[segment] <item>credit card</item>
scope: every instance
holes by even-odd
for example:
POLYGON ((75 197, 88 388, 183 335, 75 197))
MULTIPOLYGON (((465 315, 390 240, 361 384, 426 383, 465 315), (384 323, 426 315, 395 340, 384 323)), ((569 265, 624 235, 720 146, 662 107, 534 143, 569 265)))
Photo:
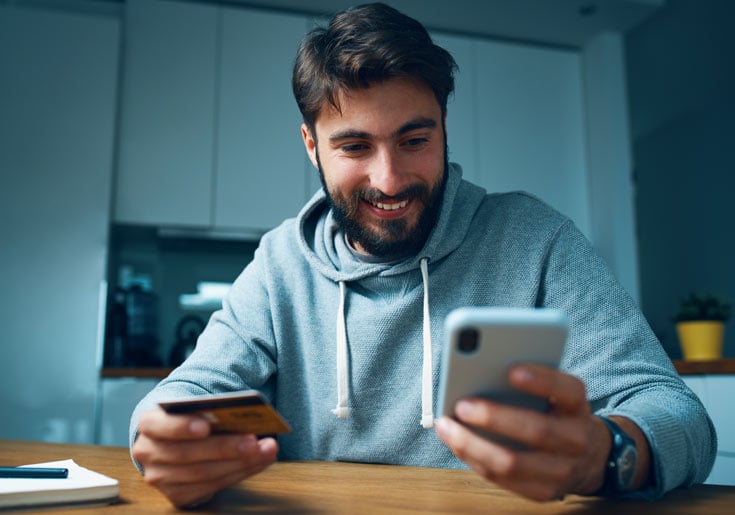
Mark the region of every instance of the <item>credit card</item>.
POLYGON ((291 428, 285 420, 260 392, 253 390, 216 394, 208 394, 177 399, 170 401, 159 402, 160 407, 170 414, 195 414, 203 417, 211 423, 213 432, 251 433, 257 435, 271 435, 291 432, 291 428))

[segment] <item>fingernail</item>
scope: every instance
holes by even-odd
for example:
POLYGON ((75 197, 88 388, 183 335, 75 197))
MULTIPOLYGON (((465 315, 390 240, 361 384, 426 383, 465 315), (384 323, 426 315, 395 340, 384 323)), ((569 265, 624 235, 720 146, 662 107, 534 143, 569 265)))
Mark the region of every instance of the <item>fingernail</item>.
POLYGON ((201 419, 197 419, 192 421, 189 425, 189 429, 191 433, 195 435, 199 435, 203 434, 207 431, 208 427, 208 423, 204 420, 201 419))
POLYGON ((445 440, 449 438, 451 431, 451 429, 448 424, 445 417, 443 417, 435 421, 434 426, 437 433, 439 437, 443 440, 445 440))
POLYGON ((257 445, 258 445, 261 456, 266 456, 271 454, 277 446, 275 439, 271 438, 265 438, 261 440, 257 440, 257 445))
POLYGON ((533 379, 533 375, 531 371, 527 368, 523 367, 517 367, 512 370, 513 379, 518 383, 524 383, 522 384, 530 383, 533 379))
POLYGON ((455 412, 459 418, 466 418, 471 416, 474 410, 474 406, 472 402, 465 400, 459 400, 455 407, 455 412))

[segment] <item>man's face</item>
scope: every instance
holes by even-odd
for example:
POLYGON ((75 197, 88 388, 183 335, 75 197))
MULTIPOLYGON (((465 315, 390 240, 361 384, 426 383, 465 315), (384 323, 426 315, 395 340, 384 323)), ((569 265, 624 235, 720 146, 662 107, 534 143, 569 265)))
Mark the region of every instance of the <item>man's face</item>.
POLYGON ((302 125, 302 136, 312 163, 319 169, 323 183, 337 220, 356 251, 390 259, 402 258, 419 252, 437 219, 446 175, 446 159, 444 125, 440 107, 430 88, 420 83, 397 77, 364 89, 341 92, 339 96, 340 112, 327 104, 315 122, 316 135, 312 135, 306 125, 302 125))

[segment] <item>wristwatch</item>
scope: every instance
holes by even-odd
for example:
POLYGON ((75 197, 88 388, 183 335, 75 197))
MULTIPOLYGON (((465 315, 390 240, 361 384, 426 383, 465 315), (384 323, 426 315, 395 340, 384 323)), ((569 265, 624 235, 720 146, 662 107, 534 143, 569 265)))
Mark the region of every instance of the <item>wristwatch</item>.
POLYGON ((638 455, 635 440, 631 437, 616 423, 606 417, 598 416, 599 419, 603 421, 609 430, 612 438, 612 447, 606 463, 604 484, 602 488, 598 491, 598 495, 611 495, 629 490, 633 482, 635 475, 638 455))

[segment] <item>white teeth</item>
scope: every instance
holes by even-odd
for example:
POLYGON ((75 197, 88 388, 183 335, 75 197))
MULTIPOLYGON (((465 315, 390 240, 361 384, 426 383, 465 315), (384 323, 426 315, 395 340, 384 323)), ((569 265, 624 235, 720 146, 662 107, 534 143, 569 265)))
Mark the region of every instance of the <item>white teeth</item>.
POLYGON ((387 210, 396 210, 402 208, 404 208, 409 201, 405 200, 398 203, 390 204, 378 202, 374 202, 371 204, 380 209, 387 210))

